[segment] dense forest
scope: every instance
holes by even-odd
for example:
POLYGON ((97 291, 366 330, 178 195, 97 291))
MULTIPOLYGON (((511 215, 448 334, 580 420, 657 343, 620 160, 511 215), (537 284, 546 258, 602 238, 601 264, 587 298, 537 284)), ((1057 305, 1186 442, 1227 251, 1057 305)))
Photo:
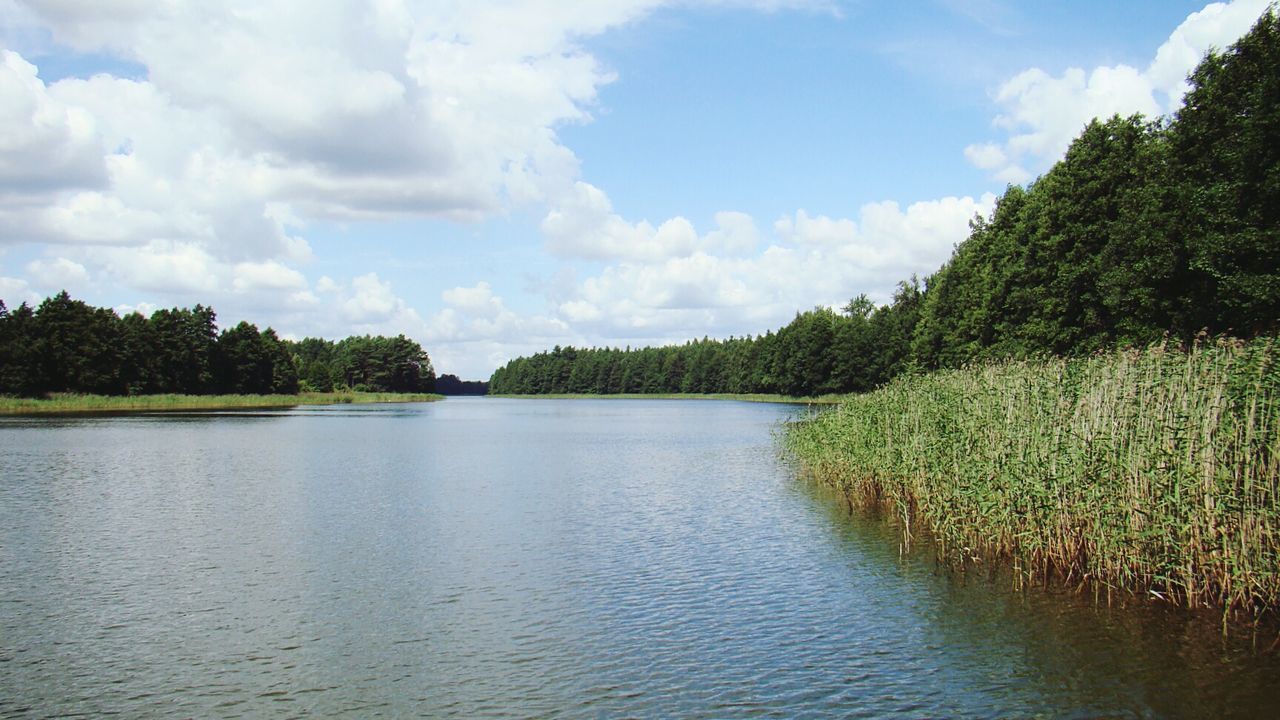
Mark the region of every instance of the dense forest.
POLYGON ((449 396, 482 396, 488 393, 488 381, 463 381, 457 375, 449 374, 443 374, 435 379, 434 393, 449 396))
POLYGON ((865 391, 909 369, 931 370, 996 358, 1087 354, 1110 347, 1147 345, 1167 337, 1185 343, 1202 334, 1249 337, 1276 332, 1280 309, 1280 26, 1273 8, 1230 49, 1209 54, 1189 77, 1191 88, 1174 117, 1151 120, 1136 115, 1091 122, 1073 142, 1062 160, 1028 187, 1009 186, 990 216, 973 220, 971 232, 942 267, 922 282, 915 278, 900 283, 891 303, 879 307, 860 294, 839 312, 821 307, 800 314, 783 329, 757 337, 694 341, 678 346, 635 350, 561 348, 512 361, 492 375, 490 392, 507 394, 724 392, 808 395, 865 391))
POLYGON ((277 394, 344 389, 375 392, 430 392, 436 378, 427 353, 415 341, 399 337, 352 337, 336 342, 311 337, 295 343, 279 338, 271 328, 261 331, 248 321, 218 332, 214 309, 202 306, 156 310, 149 318, 137 312, 120 317, 111 309, 93 307, 62 292, 33 308, 24 303, 10 311, 0 299, 0 394, 32 397, 54 392, 94 393, 103 395, 182 394, 277 394))

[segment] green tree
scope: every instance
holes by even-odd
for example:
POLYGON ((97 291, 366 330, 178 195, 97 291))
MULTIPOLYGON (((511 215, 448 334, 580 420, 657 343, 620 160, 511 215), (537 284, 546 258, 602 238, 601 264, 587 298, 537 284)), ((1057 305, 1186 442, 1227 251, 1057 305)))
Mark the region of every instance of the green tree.
POLYGON ((296 394, 300 389, 299 375, 296 361, 287 344, 279 338, 274 330, 269 327, 260 334, 260 343, 262 347, 262 353, 271 367, 270 383, 266 388, 266 392, 277 394, 296 394))
POLYGON ((130 395, 144 394, 152 391, 157 371, 154 349, 156 345, 153 329, 148 319, 135 311, 121 318, 120 329, 121 378, 123 383, 123 393, 130 395))
POLYGON ((1280 22, 1273 7, 1260 18, 1251 31, 1222 53, 1210 53, 1189 77, 1191 88, 1170 129, 1175 178, 1179 178, 1180 221, 1187 230, 1187 246, 1193 282, 1192 323, 1220 333, 1231 330, 1244 335, 1275 330, 1280 316, 1280 22))
POLYGON ((198 304, 190 309, 158 309, 150 318, 156 366, 152 392, 167 393, 205 394, 214 392, 213 358, 217 340, 216 315, 212 309, 198 304))
POLYGON ((34 319, 35 349, 39 362, 40 390, 48 392, 79 392, 109 394, 122 392, 119 319, 112 310, 91 307, 82 301, 71 299, 66 290, 48 298, 36 309, 34 319))
POLYGON ((345 385, 354 389, 383 392, 421 392, 430 390, 434 384, 435 374, 428 355, 417 343, 401 335, 394 338, 365 336, 345 338, 334 347, 334 369, 341 377, 345 385))
POLYGON ((877 308, 866 294, 860 294, 849 302, 843 309, 844 317, 836 320, 831 349, 831 377, 826 390, 830 392, 862 392, 874 388, 874 379, 872 373, 875 351, 871 318, 877 308))
POLYGON ((36 336, 34 310, 24 302, 10 312, 0 300, 0 394, 23 396, 31 396, 40 393, 38 358, 36 351, 36 336))

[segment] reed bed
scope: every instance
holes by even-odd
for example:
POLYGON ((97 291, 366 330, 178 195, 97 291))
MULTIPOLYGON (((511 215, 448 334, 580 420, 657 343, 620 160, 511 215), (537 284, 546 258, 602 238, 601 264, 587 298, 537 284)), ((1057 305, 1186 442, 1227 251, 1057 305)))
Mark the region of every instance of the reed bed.
POLYGON ((1056 578, 1070 583, 1147 594, 1186 606, 1270 614, 1280 608, 1280 373, 1272 339, 1224 341, 1184 350, 1161 346, 1070 360, 1013 361, 900 378, 877 391, 852 398, 836 408, 788 426, 786 446, 817 477, 842 489, 852 502, 891 507, 901 519, 908 544, 914 523, 932 531, 948 561, 961 562, 1000 558, 1011 563, 1019 583, 1056 578))
POLYGON ((556 394, 492 394, 487 397, 513 399, 572 399, 648 400, 661 399, 690 400, 729 400, 747 402, 817 405, 832 405, 843 401, 850 396, 833 394, 811 397, 799 397, 775 394, 753 393, 617 393, 607 394, 585 393, 560 393, 556 394))
POLYGON ((195 410, 278 408, 308 405, 358 403, 417 402, 441 400, 443 396, 432 394, 369 393, 364 392, 333 392, 329 393, 303 393, 295 395, 194 395, 164 394, 125 396, 110 396, 63 393, 52 394, 44 398, 22 398, 0 397, 0 414, 18 415, 37 414, 64 414, 106 412, 149 412, 195 410))

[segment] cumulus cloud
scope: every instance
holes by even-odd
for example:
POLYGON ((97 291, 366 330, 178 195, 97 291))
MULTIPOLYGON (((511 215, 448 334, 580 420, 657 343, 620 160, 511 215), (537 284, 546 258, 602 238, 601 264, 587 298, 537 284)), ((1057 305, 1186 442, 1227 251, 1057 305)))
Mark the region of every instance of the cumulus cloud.
POLYGON ((720 213, 717 228, 692 240, 693 251, 660 256, 619 255, 601 270, 554 295, 556 315, 577 332, 607 343, 633 339, 637 342, 676 341, 700 334, 718 336, 756 332, 785 323, 796 310, 818 303, 839 306, 861 291, 888 302, 896 283, 912 275, 933 272, 949 255, 954 246, 968 235, 971 218, 991 212, 995 196, 987 195, 977 199, 966 197, 914 203, 904 209, 892 201, 864 205, 856 218, 833 218, 800 211, 776 220, 768 246, 750 253, 763 241, 751 217, 738 213, 720 213), (725 243, 731 237, 746 238, 725 243))
POLYGON ((570 183, 577 164, 551 131, 557 123, 586 119, 599 87, 613 78, 593 57, 576 49, 575 39, 632 19, 660 2, 603 2, 584 12, 562 13, 537 0, 510 4, 365 2, 302 3, 277 0, 253 4, 251 12, 224 5, 114 2, 83 5, 47 1, 26 3, 58 40, 87 51, 116 53, 146 66, 147 80, 135 83, 114 77, 63 81, 88 117, 107 116, 115 139, 123 139, 148 168, 172 170, 173 149, 187 147, 204 151, 203 168, 229 168, 252 186, 254 200, 280 199, 318 216, 353 218, 433 214, 472 218, 501 208, 509 194, 539 196, 541 185, 570 183), (197 116, 195 125, 173 121, 184 114, 197 116), (186 135, 198 132, 204 140, 193 144, 186 135))
POLYGON ((334 293, 339 291, 341 287, 338 283, 328 276, 321 276, 316 284, 316 291, 322 293, 334 293))
POLYGON ((558 141, 555 125, 588 120, 599 88, 614 77, 576 41, 650 12, 660 0, 601 2, 568 14, 544 0, 508 3, 298 2, 270 0, 241 8, 223 4, 161 4, 125 0, 75 4, 54 0, 3 0, 7 37, 50 35, 55 43, 118 58, 146 69, 143 80, 101 75, 43 83, 35 66, 14 49, 0 53, 0 241, 160 250, 160 264, 180 245, 226 263, 304 261, 311 247, 295 230, 312 217, 347 221, 426 216, 475 219, 507 210, 512 203, 540 202, 573 186, 578 170, 576 157, 558 141))
POLYGON ((107 179, 101 145, 93 115, 82 108, 60 102, 37 76, 37 68, 12 50, 0 50, 0 204, 13 204, 17 199, 35 196, 42 199, 59 189, 102 186, 107 179))
POLYGON ((1273 0, 1235 0, 1228 3, 1215 2, 1190 15, 1160 47, 1145 74, 1154 87, 1164 98, 1164 111, 1171 112, 1178 108, 1185 93, 1190 89, 1185 79, 1209 50, 1223 50, 1250 29, 1273 0))
POLYGON ((441 296, 444 302, 451 307, 461 310, 474 317, 491 319, 500 315, 505 309, 500 298, 494 296, 488 282, 481 282, 473 287, 457 287, 443 292, 441 296))
POLYGON ((236 264, 233 269, 232 288, 238 292, 246 292, 259 289, 280 290, 297 290, 307 287, 306 280, 300 272, 275 261, 257 262, 245 262, 236 264))
MULTIPOLYGON (((578 160, 556 137, 558 124, 589 121, 600 88, 615 76, 577 42, 643 16, 670 0, 612 0, 585 5, 568 14, 553 0, 478 3, 339 0, 322 4, 269 0, 245 6, 201 3, 161 4, 132 0, 73 3, 51 0, 6 0, 7 16, 80 51, 112 55, 145 68, 144 81, 100 75, 86 79, 68 78, 45 87, 33 65, 12 49, 4 51, 0 78, 0 192, 89 188, 97 195, 63 194, 23 213, 0 218, 26 241, 144 245, 159 239, 197 243, 214 256, 234 260, 266 260, 307 252, 266 207, 274 203, 301 217, 359 220, 423 215, 473 220, 506 210, 511 203, 550 202, 573 192, 578 160)), ((831 3, 808 0, 703 0, 766 10, 797 8, 831 9, 831 3)))
POLYGON ((1007 161, 1007 156, 999 145, 993 143, 972 144, 965 148, 964 155, 971 164, 983 170, 993 170, 1005 166, 1007 161))
POLYGON ((470 287, 456 287, 441 292, 441 298, 447 307, 428 318, 421 337, 429 347, 437 370, 472 378, 484 378, 496 367, 518 354, 529 354, 543 350, 550 345, 585 341, 582 335, 571 332, 569 324, 562 319, 537 314, 519 313, 508 308, 501 297, 494 295, 488 283, 482 282, 470 287))
POLYGON ((344 318, 350 323, 360 326, 376 326, 381 325, 394 318, 413 318, 415 327, 421 325, 416 313, 400 298, 393 292, 391 284, 380 280, 375 272, 353 278, 350 289, 340 305, 344 318))
POLYGON ((966 158, 978 168, 989 171, 994 179, 1010 183, 1025 183, 1057 161, 1090 119, 1141 113, 1151 118, 1177 109, 1188 87, 1184 80, 1209 50, 1225 48, 1246 32, 1268 6, 1271 0, 1236 0, 1230 3, 1214 3, 1191 15, 1163 43, 1146 69, 1122 65, 1097 67, 1090 70, 1069 68, 1057 76, 1039 68, 1026 69, 1008 80, 994 92, 993 99, 1000 111, 991 124, 1007 136, 1002 142, 974 143, 963 150, 966 158))
POLYGON ((88 273, 83 265, 66 258, 57 258, 50 260, 36 260, 27 264, 26 269, 28 276, 40 287, 51 293, 64 289, 73 290, 87 283, 89 279, 88 273))
POLYGON ((761 240, 760 232, 753 218, 746 213, 731 211, 721 211, 714 216, 717 228, 706 235, 702 243, 703 249, 710 253, 732 257, 748 256, 756 251, 761 240))
POLYGON ((118 247, 86 248, 81 255, 89 266, 96 267, 101 274, 124 285, 142 290, 184 296, 201 296, 208 297, 225 288, 226 268, 201 246, 192 243, 157 240, 140 247, 118 247))
POLYGON ((646 221, 631 223, 614 213, 611 202, 602 190, 586 182, 577 182, 571 191, 565 194, 543 220, 541 226, 548 250, 560 257, 599 260, 633 259, 652 260, 688 255, 696 249, 698 238, 690 222, 682 217, 669 219, 656 228, 646 221))
POLYGON ((0 298, 9 310, 19 307, 24 302, 33 307, 41 302, 42 296, 35 292, 28 281, 22 278, 0 276, 0 298))

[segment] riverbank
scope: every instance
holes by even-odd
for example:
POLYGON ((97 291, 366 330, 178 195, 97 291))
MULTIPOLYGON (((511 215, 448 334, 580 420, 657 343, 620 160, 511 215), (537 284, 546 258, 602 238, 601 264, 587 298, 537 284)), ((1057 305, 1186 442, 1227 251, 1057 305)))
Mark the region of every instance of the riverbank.
POLYGON ((515 399, 602 399, 635 400, 670 399, 683 400, 730 400, 750 402, 815 405, 835 405, 847 399, 848 395, 828 395, 816 397, 798 397, 770 394, 713 393, 709 394, 685 393, 626 393, 617 394, 492 394, 487 397, 515 399))
POLYGON ((1050 578, 1164 599, 1180 605, 1259 613, 1280 611, 1280 374, 1273 340, 1222 344, 1183 352, 1158 347, 1071 360, 1010 362, 901 378, 872 393, 851 397, 837 408, 789 426, 785 439, 792 454, 818 478, 843 490, 852 502, 889 507, 900 516, 908 543, 913 523, 927 527, 940 541, 943 556, 956 563, 991 560, 1010 563, 1019 582, 1050 578))
POLYGON ((213 410, 226 409, 266 409, 310 405, 424 402, 443 400, 444 396, 432 394, 371 393, 363 392, 334 392, 330 393, 303 393, 295 395, 184 395, 168 394, 125 396, 108 396, 65 393, 53 394, 46 398, 22 398, 0 397, 0 415, 22 415, 213 410))

